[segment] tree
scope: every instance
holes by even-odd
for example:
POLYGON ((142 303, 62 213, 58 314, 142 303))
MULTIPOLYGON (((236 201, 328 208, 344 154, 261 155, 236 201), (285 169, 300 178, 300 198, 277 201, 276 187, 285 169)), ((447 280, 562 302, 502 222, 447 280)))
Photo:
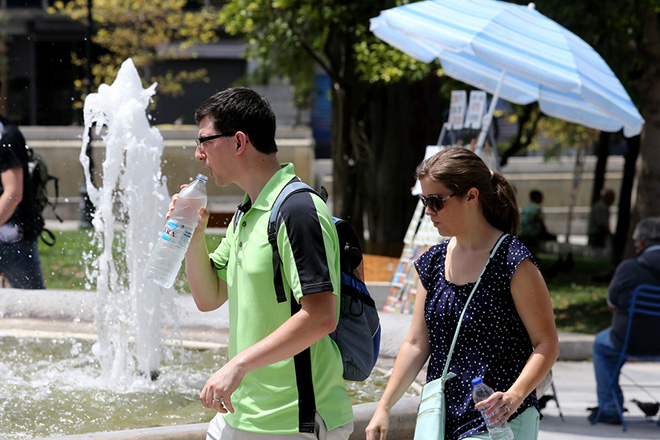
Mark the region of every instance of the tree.
MULTIPOLYGON (((207 80, 206 68, 193 71, 169 71, 159 76, 152 74, 153 65, 159 59, 174 57, 179 59, 196 57, 191 49, 194 44, 213 42, 218 39, 215 20, 218 13, 209 7, 193 11, 185 10, 186 0, 93 0, 93 25, 96 31, 91 40, 104 51, 93 61, 92 72, 94 89, 104 83, 112 83, 122 62, 128 58, 132 59, 142 78, 149 83, 158 82, 158 89, 161 93, 177 96, 183 93, 183 83, 207 80)), ((70 1, 56 1, 49 12, 63 14, 88 26, 88 4, 92 4, 90 0, 72 0, 70 1)), ((84 98, 86 91, 85 79, 76 80, 75 87, 84 98)), ((73 53, 72 57, 74 65, 82 67, 88 61, 73 53)), ((82 100, 75 104, 82 108, 82 100)))
POLYGON ((660 153, 660 0, 630 0, 623 2, 616 0, 589 0, 567 3, 561 0, 537 0, 537 9, 573 31, 592 45, 603 57, 620 79, 632 98, 636 102, 645 121, 640 139, 629 139, 623 181, 620 191, 619 218, 615 240, 613 263, 617 262, 625 256, 633 254, 632 244, 629 238, 636 223, 642 218, 660 215, 660 206, 657 202, 660 198, 660 162, 656 159, 660 153), (638 164, 636 171, 634 164, 637 160, 638 164))
MULTIPOLYGON (((4 30, 0 30, 0 114, 6 117, 9 116, 7 113, 8 86, 9 78, 9 70, 8 49, 7 45, 9 38, 4 30)), ((5 12, 0 12, 0 25, 6 25, 8 18, 5 12)))
POLYGON ((293 87, 297 105, 306 105, 313 91, 315 75, 321 70, 331 79, 333 184, 333 211, 344 218, 349 219, 358 232, 369 229, 368 252, 399 255, 403 244, 403 237, 410 221, 416 201, 410 194, 414 169, 423 157, 426 145, 435 144, 440 130, 441 99, 437 66, 417 62, 375 38, 368 30, 369 20, 382 10, 396 5, 394 1, 282 0, 230 0, 221 11, 220 22, 230 34, 241 36, 249 45, 249 55, 258 59, 260 68, 256 74, 263 79, 277 76, 287 78, 293 87), (362 223, 366 217, 367 227, 362 223))

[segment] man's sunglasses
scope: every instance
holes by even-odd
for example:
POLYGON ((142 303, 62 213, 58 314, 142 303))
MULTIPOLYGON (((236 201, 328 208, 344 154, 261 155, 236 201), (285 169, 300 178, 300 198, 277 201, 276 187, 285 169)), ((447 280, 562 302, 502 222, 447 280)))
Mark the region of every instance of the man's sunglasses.
POLYGON ((197 138, 195 140, 197 147, 199 147, 203 144, 214 139, 220 138, 221 137, 232 136, 237 133, 235 132, 229 132, 225 133, 221 133, 213 135, 197 138))
POLYGON ((425 207, 435 212, 442 210, 446 201, 457 194, 453 194, 443 197, 437 194, 432 194, 426 197, 420 194, 420 199, 425 207))

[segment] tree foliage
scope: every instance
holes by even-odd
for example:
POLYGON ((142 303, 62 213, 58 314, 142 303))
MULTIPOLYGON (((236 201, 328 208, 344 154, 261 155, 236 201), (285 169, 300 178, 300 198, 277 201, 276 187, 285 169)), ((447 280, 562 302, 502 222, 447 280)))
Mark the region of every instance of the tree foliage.
MULTIPOLYGON (((183 83, 207 80, 207 69, 199 69, 192 71, 171 71, 158 75, 151 73, 156 60, 174 58, 181 59, 192 58, 196 56, 192 49, 195 44, 214 42, 218 39, 216 19, 217 12, 210 8, 205 8, 193 11, 184 9, 187 0, 94 0, 92 8, 93 43, 102 49, 102 53, 92 61, 92 88, 96 88, 101 84, 113 81, 122 62, 128 58, 132 59, 142 78, 149 83, 158 82, 160 93, 176 96, 183 94, 183 83)), ((48 12, 63 14, 87 26, 88 22, 88 0, 71 0, 69 1, 56 1, 48 12)), ((87 88, 86 79, 80 79, 75 82, 75 88, 84 97, 87 88)), ((74 53, 72 57, 74 65, 84 68, 87 60, 74 53)), ((77 106, 82 106, 82 102, 78 102, 77 106)))
POLYGON ((349 218, 360 233, 366 217, 370 238, 368 251, 398 253, 416 201, 409 195, 414 168, 422 157, 425 146, 437 139, 441 123, 437 66, 420 63, 376 39, 369 31, 369 20, 383 9, 397 5, 396 1, 280 0, 229 0, 221 11, 220 22, 228 33, 241 37, 248 45, 248 56, 258 59, 257 77, 264 80, 274 77, 285 77, 293 87, 296 105, 307 105, 315 90, 315 76, 322 71, 331 79, 332 124, 333 190, 334 211, 345 218, 349 218), (436 120, 420 128, 420 122, 430 116, 436 120))
POLYGON ((430 73, 431 66, 417 61, 377 39, 368 30, 369 20, 381 10, 395 5, 393 1, 379 2, 372 1, 352 2, 345 1, 281 0, 235 0, 227 2, 220 14, 220 22, 230 34, 243 37, 248 44, 247 56, 259 60, 255 74, 257 79, 266 80, 276 75, 289 79, 294 91, 294 100, 297 105, 307 105, 315 90, 314 77, 319 70, 326 72, 335 83, 357 79, 372 82, 382 81, 389 82, 422 80, 430 73), (356 67, 353 71, 345 70, 349 62, 356 67), (348 44, 339 46, 335 43, 344 40, 348 44))
MULTIPOLYGON (((620 191, 619 218, 615 243, 614 263, 620 259, 626 239, 630 237, 636 222, 644 217, 660 215, 660 205, 656 202, 660 197, 660 161, 656 160, 660 152, 660 0, 629 0, 624 2, 615 0, 587 0, 569 3, 559 0, 537 0, 537 9, 568 28, 589 43, 606 61, 637 105, 645 121, 641 137, 637 139, 629 139, 623 183, 620 191), (631 193, 635 185, 638 191, 631 193), (638 165, 635 171, 635 161, 638 165), (636 185, 631 180, 635 179, 636 185)), ((627 255, 633 255, 632 247, 629 240, 627 255)))
MULTIPOLYGON (((404 94, 395 88, 405 87, 411 93, 415 82, 429 81, 434 75, 442 73, 438 65, 422 65, 376 39, 368 31, 369 20, 380 11, 405 2, 278 0, 236 0, 228 2, 221 16, 228 31, 245 38, 255 55, 264 63, 264 79, 273 73, 289 78, 297 91, 297 103, 304 103, 313 88, 312 76, 319 67, 331 76, 333 87, 333 156, 335 168, 335 195, 341 190, 342 214, 359 215, 356 206, 363 200, 369 217, 369 206, 375 212, 379 196, 370 191, 370 182, 354 178, 356 174, 375 170, 372 166, 388 148, 388 134, 395 136, 400 144, 411 143, 410 139, 393 132, 387 122, 404 121, 411 107, 399 104, 404 94), (338 179, 349 189, 336 187, 338 179), (365 193, 374 196, 365 200, 365 193)), ((638 191, 633 209, 635 218, 658 214, 659 205, 652 202, 660 197, 660 162, 654 159, 660 152, 660 55, 659 0, 590 0, 568 3, 561 0, 536 0, 537 9, 584 39, 600 53, 621 81, 646 120, 640 148, 641 165, 638 170, 638 191)), ((557 145, 600 144, 604 139, 593 130, 538 115, 538 108, 517 108, 518 115, 525 123, 520 134, 526 147, 540 133, 555 139, 557 145)), ((388 168, 381 161, 379 172, 388 168)), ((512 0, 525 5, 528 0, 512 0)), ((633 187, 626 182, 626 191, 633 187)), ((630 151, 636 151, 632 141, 630 151)))

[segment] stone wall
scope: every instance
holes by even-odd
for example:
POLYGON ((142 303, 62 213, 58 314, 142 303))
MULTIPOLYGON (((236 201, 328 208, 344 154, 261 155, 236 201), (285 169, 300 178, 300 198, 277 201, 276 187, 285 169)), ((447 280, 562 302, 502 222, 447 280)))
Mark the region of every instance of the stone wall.
MULTIPOLYGON (((59 127, 31 126, 21 128, 28 145, 43 156, 48 166, 49 173, 59 178, 59 195, 57 212, 63 219, 74 220, 80 219, 81 186, 83 182, 83 170, 79 159, 82 148, 82 127, 59 127)), ((202 173, 208 176, 208 170, 202 167, 194 158, 195 145, 194 140, 197 136, 197 126, 186 126, 178 127, 166 126, 158 128, 163 138, 164 148, 162 159, 162 168, 170 194, 177 192, 180 184, 184 183, 197 174, 202 173)), ((297 173, 304 181, 314 182, 314 142, 309 128, 278 127, 277 138, 280 159, 284 162, 293 162, 297 173)), ((222 188, 215 185, 209 185, 209 207, 213 209, 224 210, 229 200, 232 212, 236 205, 235 201, 240 201, 243 193, 236 185, 222 188)), ((92 145, 94 168, 97 182, 101 182, 102 166, 105 150, 103 142, 95 136, 92 145)), ((53 217, 48 209, 45 214, 48 219, 53 217)), ((54 187, 49 187, 50 195, 54 195, 54 187)))
MULTIPOLYGON (((567 230, 567 220, 573 185, 577 181, 577 187, 574 204, 572 209, 571 234, 586 234, 596 160, 595 156, 586 156, 584 160, 582 173, 580 179, 574 180, 575 157, 562 157, 545 160, 541 157, 516 157, 509 159, 509 163, 501 171, 517 189, 518 201, 521 208, 529 202, 529 192, 534 189, 540 190, 544 195, 543 209, 546 217, 546 225, 551 232, 557 234, 565 234, 567 230)), ((616 222, 619 191, 623 175, 624 158, 620 156, 609 156, 605 177, 605 187, 613 189, 616 194, 616 200, 610 210, 610 222, 613 228, 616 222)))

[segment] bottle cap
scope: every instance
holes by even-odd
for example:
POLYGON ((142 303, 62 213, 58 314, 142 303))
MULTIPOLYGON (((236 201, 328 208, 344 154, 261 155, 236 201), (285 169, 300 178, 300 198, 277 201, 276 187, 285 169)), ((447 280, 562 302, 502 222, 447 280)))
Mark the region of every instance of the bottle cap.
POLYGON ((472 385, 475 386, 476 386, 483 383, 483 381, 482 377, 477 377, 472 380, 472 385))
POLYGON ((202 174, 198 174, 196 177, 196 179, 200 180, 206 183, 208 180, 208 178, 202 174))

